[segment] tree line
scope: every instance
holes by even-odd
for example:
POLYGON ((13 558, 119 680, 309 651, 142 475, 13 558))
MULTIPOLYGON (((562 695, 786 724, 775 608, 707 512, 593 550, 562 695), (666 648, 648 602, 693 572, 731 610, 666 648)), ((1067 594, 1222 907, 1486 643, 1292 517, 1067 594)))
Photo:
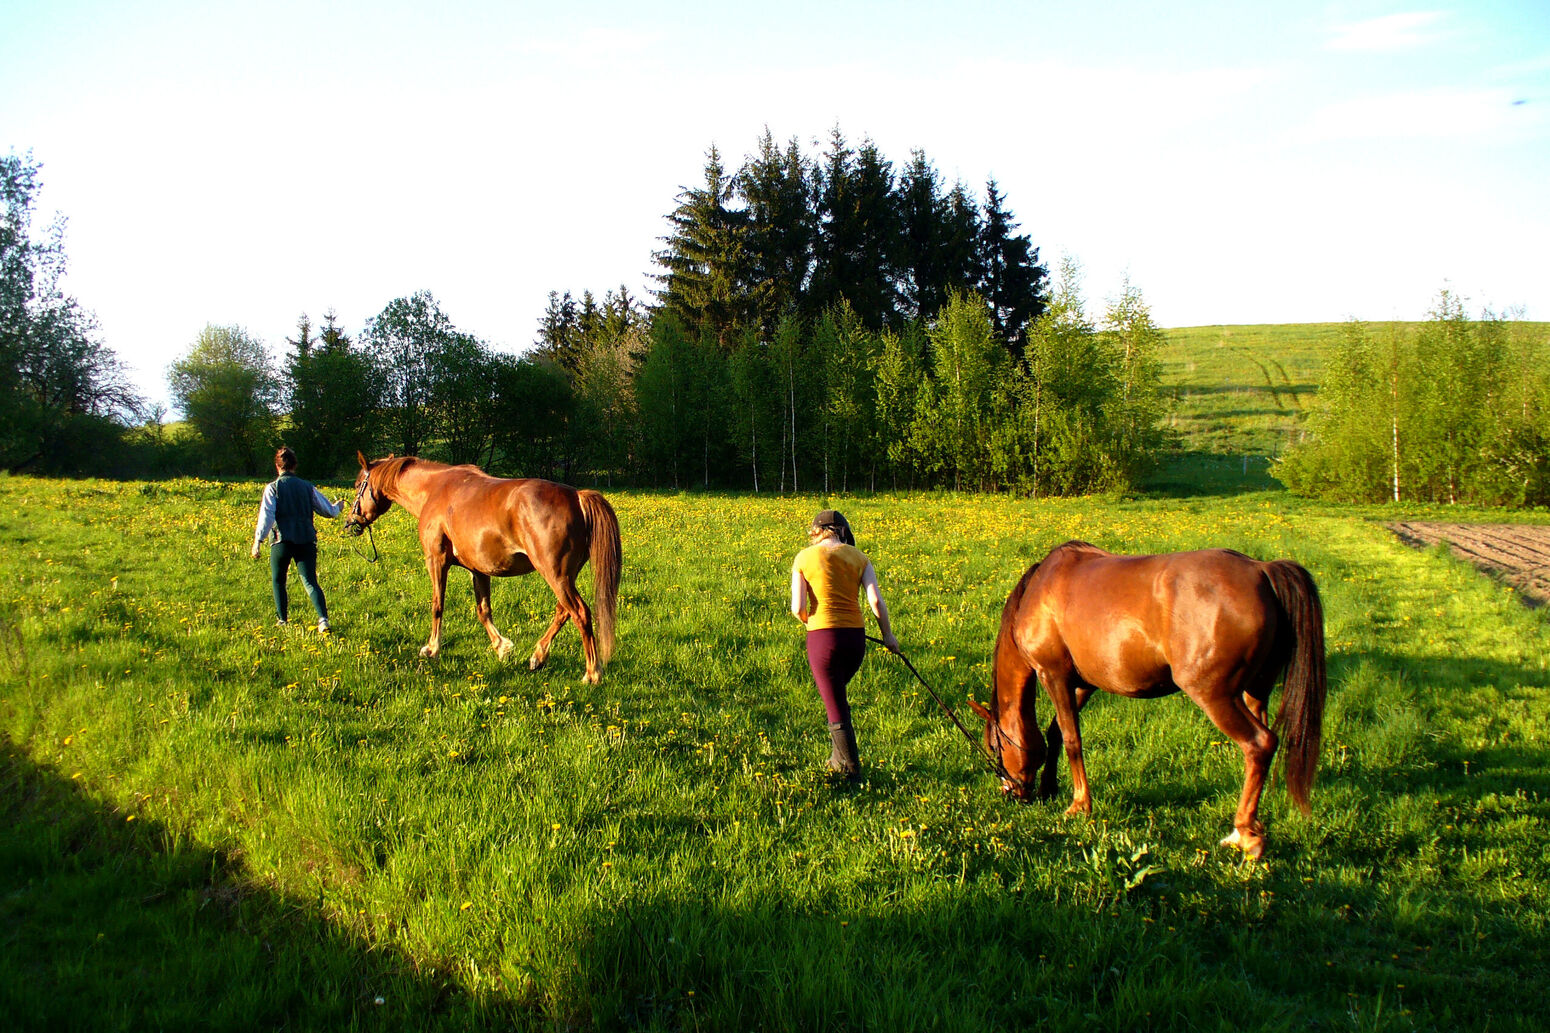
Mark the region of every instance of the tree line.
MULTIPOLYGON (((7 278, 31 322, 6 338, 8 367, 37 376, 14 389, 37 409, 46 405, 50 373, 13 339, 40 348, 49 312, 76 315, 78 355, 92 390, 26 425, 42 427, 29 449, 15 443, 26 421, 7 419, 5 466, 47 472, 261 474, 281 439, 297 448, 317 477, 346 472, 358 448, 477 463, 499 473, 601 483, 795 490, 917 485, 1066 493, 1127 484, 1156 456, 1160 403, 1155 352, 1160 335, 1133 289, 1097 324, 1086 315, 1073 276, 1052 295, 1048 275, 992 179, 981 200, 962 184, 945 187, 924 153, 898 169, 869 140, 853 148, 836 128, 823 155, 808 158, 795 141, 778 148, 767 131, 740 168, 729 172, 711 147, 702 185, 681 191, 655 259, 659 289, 648 302, 626 290, 551 294, 531 350, 507 354, 454 325, 428 291, 396 299, 352 334, 330 310, 319 325, 303 314, 279 359, 243 327, 207 325, 168 370, 169 389, 185 422, 174 430, 129 391, 121 368, 74 301, 48 293, 64 261, 57 234, 41 245, 29 241, 25 220, 7 217, 6 269, 19 254, 38 275, 7 278)), ((7 211, 30 209, 38 168, 29 159, 7 164, 7 211)))
POLYGON ((750 328, 729 348, 704 328, 695 336, 674 314, 635 305, 622 288, 597 305, 585 296, 561 340, 523 356, 500 353, 454 326, 429 292, 394 300, 352 340, 329 313, 319 331, 303 316, 282 364, 272 364, 261 344, 237 327, 207 327, 171 371, 173 393, 195 433, 204 469, 225 474, 258 472, 282 436, 319 476, 348 471, 357 448, 476 463, 496 473, 588 483, 778 491, 836 491, 929 485, 1058 494, 1123 487, 1145 470, 1161 445, 1157 350, 1162 338, 1137 290, 1129 287, 1094 323, 1076 293, 1073 271, 1026 333, 1021 358, 1011 355, 996 332, 990 306, 978 295, 954 292, 934 317, 895 330, 872 330, 844 300, 810 322, 790 312, 767 341, 750 328))
POLYGON ((1274 475, 1300 494, 1352 501, 1414 501, 1524 506, 1550 504, 1550 349, 1541 330, 1487 311, 1471 319, 1457 293, 1440 291, 1425 323, 1414 332, 1397 327, 1378 334, 1364 323, 1352 321, 1326 368, 1317 396, 1318 406, 1303 437, 1277 463, 1274 475))

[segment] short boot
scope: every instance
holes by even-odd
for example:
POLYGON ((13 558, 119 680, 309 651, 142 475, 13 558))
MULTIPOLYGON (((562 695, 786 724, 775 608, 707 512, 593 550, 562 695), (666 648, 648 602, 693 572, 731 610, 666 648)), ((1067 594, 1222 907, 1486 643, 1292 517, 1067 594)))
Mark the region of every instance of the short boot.
POLYGON ((860 766, 854 729, 849 719, 837 722, 829 722, 828 727, 831 735, 832 745, 831 754, 826 763, 828 770, 852 779, 860 775, 860 766))

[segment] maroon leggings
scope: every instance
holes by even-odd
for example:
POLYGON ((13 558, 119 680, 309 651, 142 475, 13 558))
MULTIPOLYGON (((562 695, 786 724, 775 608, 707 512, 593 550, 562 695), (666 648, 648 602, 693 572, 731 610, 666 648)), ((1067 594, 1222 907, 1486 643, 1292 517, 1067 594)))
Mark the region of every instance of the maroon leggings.
POLYGON ((846 686, 859 669, 866 651, 865 633, 863 628, 833 628, 809 631, 806 638, 808 661, 825 706, 829 723, 850 720, 850 709, 846 695, 846 686))

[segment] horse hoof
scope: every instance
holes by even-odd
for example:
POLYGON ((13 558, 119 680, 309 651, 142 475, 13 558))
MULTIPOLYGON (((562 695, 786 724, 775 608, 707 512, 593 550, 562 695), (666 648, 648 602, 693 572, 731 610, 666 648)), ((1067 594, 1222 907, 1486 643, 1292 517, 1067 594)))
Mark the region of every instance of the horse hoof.
POLYGON ((498 659, 503 661, 507 659, 513 650, 514 644, 508 639, 503 639, 496 645, 495 649, 498 659))
POLYGON ((528 666, 531 671, 536 671, 542 668, 545 664, 547 658, 535 654, 528 660, 528 666))
POLYGON ((585 673, 582 679, 583 683, 589 685, 598 685, 601 681, 601 674, 589 671, 585 673))
POLYGON ((1239 830, 1235 828, 1233 832, 1221 840, 1219 845, 1239 849, 1247 858, 1257 860, 1264 854, 1264 843, 1262 838, 1256 835, 1246 836, 1239 830))
POLYGON ((424 658, 433 659, 439 654, 439 650, 428 645, 421 648, 420 655, 424 658))

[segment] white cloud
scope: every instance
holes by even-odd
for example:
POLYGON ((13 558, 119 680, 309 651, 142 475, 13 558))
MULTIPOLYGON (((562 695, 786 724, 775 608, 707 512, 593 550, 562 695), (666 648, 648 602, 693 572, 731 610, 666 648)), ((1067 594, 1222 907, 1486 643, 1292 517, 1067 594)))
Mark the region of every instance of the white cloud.
POLYGON ((1361 52, 1385 52, 1412 49, 1432 43, 1442 36, 1432 29, 1447 16, 1442 11, 1419 11, 1394 14, 1336 26, 1332 37, 1326 45, 1329 50, 1361 52))

